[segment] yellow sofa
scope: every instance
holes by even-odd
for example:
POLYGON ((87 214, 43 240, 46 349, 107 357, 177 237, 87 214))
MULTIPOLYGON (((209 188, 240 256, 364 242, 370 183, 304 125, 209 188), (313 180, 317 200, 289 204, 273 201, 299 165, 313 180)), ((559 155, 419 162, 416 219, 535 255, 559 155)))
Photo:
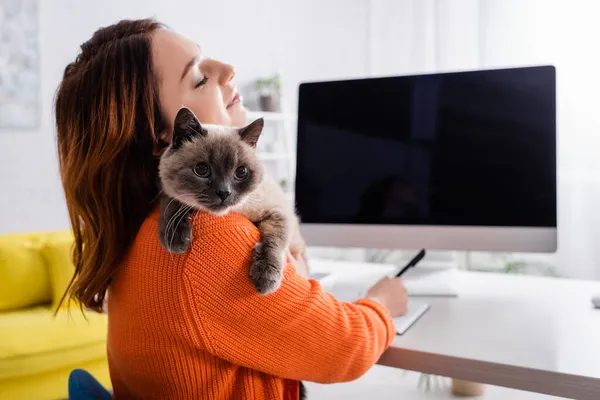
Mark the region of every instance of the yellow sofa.
POLYGON ((93 374, 106 388, 110 389, 106 350, 107 316, 91 312, 82 313, 77 305, 71 304, 61 309, 55 317, 53 312, 74 271, 70 256, 73 239, 69 232, 39 233, 0 235, 0 399, 22 400, 64 399, 68 397, 68 374, 75 368, 83 368, 93 374))

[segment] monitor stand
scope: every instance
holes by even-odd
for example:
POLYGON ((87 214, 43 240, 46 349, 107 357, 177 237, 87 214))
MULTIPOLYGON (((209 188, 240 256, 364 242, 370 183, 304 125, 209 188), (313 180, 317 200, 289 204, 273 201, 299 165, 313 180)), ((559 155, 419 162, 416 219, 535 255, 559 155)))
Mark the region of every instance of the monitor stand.
POLYGON ((418 296, 427 297, 453 297, 457 296, 455 273, 456 269, 447 267, 441 268, 433 268, 429 267, 415 268, 426 255, 426 250, 422 249, 403 267, 400 270, 395 276, 402 276, 409 295, 414 297, 418 296))
POLYGON ((457 270, 453 268, 439 268, 428 267, 424 268, 417 268, 409 270, 404 276, 404 283, 407 289, 409 296, 414 297, 457 297, 458 295, 456 274, 457 270))

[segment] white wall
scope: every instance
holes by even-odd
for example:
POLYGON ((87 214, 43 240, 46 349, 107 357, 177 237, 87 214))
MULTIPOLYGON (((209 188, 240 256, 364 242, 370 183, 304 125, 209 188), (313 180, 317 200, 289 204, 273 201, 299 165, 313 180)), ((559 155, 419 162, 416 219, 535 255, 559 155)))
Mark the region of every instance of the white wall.
MULTIPOLYGON (((565 72, 559 71, 559 114, 561 174, 559 202, 560 248, 556 262, 561 265, 574 264, 565 275, 580 277, 599 277, 600 256, 592 240, 600 234, 599 214, 592 211, 600 196, 596 150, 600 141, 595 133, 600 124, 594 111, 600 82, 595 71, 600 70, 600 57, 576 44, 594 48, 594 38, 600 37, 600 28, 594 27, 594 0, 579 0, 575 8, 559 0, 355 0, 232 0, 212 1, 110 0, 103 3, 93 0, 54 0, 39 2, 42 112, 40 130, 33 132, 0 132, 0 232, 60 229, 69 227, 57 167, 52 110, 53 96, 65 66, 76 56, 80 43, 88 39, 96 29, 121 19, 153 16, 198 41, 210 56, 236 65, 238 84, 243 88, 257 76, 279 72, 283 75, 286 105, 292 112, 295 108, 297 85, 300 81, 458 70, 558 61, 565 72)), ((361 250, 345 252, 350 258, 365 255, 361 250)))
POLYGON ((479 68, 479 0, 372 0, 369 19, 370 59, 369 72, 373 75, 417 74, 420 73, 475 69, 479 68))
POLYGON ((123 18, 139 18, 153 16, 198 41, 212 57, 232 63, 237 68, 237 81, 242 84, 259 76, 281 71, 285 80, 285 94, 290 107, 294 107, 297 81, 362 76, 366 73, 365 52, 367 48, 366 23, 367 0, 329 0, 325 1, 309 0, 288 1, 272 0, 222 0, 218 1, 180 0, 176 1, 150 0, 111 0, 102 2, 94 0, 54 0, 39 2, 41 69, 41 128, 33 132, 0 132, 0 232, 61 229, 69 226, 58 174, 52 111, 54 94, 65 66, 74 59, 80 44, 89 38, 98 27, 107 25, 123 18))
MULTIPOLYGON (((198 41, 210 56, 232 63, 237 69, 237 81, 242 87, 257 76, 280 72, 284 80, 284 96, 288 110, 295 110, 297 85, 300 81, 417 73, 443 70, 470 69, 478 67, 478 0, 323 0, 275 0, 177 1, 175 8, 172 2, 129 0, 101 2, 86 0, 40 1, 40 39, 42 82, 42 127, 38 132, 22 133, 0 132, 0 147, 5 150, 0 160, 0 232, 60 229, 68 227, 68 223, 57 167, 52 110, 52 99, 65 65, 75 57, 80 43, 88 39, 95 29, 123 18, 137 18, 153 16, 198 41)), ((319 249, 320 254, 336 257, 357 258, 364 256, 363 249, 346 251, 319 249)))
POLYGON ((139 18, 153 16, 198 41, 210 57, 226 61, 236 66, 238 84, 243 88, 258 76, 281 72, 287 108, 293 111, 296 106, 297 84, 302 81, 334 79, 389 74, 416 73, 441 69, 476 68, 477 55, 474 40, 477 27, 477 0, 438 1, 434 0, 224 0, 218 1, 180 0, 173 2, 158 0, 111 0, 103 2, 88 0, 39 1, 42 111, 40 130, 33 132, 0 132, 0 226, 0 232, 60 229, 69 226, 58 174, 52 111, 53 97, 64 68, 76 55, 80 44, 89 38, 96 29, 124 18, 139 18))

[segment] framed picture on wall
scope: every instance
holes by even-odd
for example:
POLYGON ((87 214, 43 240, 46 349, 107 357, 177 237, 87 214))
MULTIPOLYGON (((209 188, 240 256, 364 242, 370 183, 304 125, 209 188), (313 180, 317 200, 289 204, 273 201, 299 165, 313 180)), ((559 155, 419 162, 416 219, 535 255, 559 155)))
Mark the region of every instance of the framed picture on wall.
POLYGON ((40 106, 40 87, 38 6, 38 0, 0 0, 0 130, 9 131, 34 129, 38 127, 40 106))

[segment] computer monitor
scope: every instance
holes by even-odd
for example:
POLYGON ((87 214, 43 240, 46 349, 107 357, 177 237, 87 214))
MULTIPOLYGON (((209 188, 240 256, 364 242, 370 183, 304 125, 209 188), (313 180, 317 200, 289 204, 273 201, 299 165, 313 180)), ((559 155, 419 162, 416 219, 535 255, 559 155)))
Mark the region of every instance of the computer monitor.
POLYGON ((557 246, 556 139, 555 69, 551 66, 529 67, 336 81, 303 83, 299 89, 297 167, 295 198, 304 236, 309 245, 346 247, 533 252, 554 252, 557 246))

